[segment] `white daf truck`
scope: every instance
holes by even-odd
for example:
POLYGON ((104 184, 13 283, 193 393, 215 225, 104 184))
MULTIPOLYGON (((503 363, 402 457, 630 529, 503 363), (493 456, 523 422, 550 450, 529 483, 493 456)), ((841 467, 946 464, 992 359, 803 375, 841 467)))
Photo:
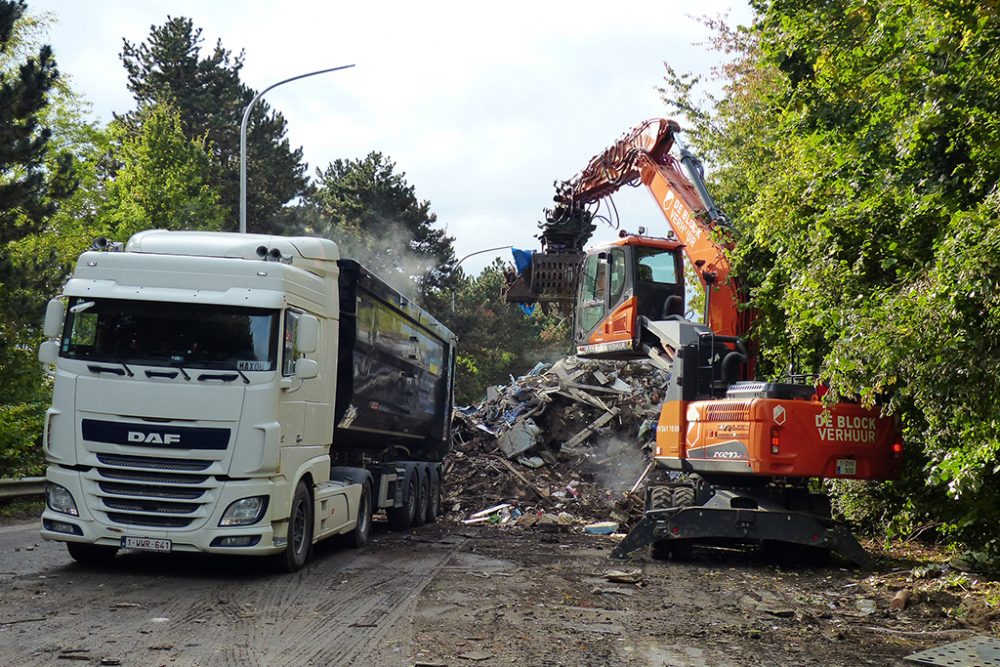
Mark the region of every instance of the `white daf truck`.
POLYGON ((84 563, 111 563, 120 548, 165 552, 206 552, 272 556, 281 567, 294 572, 308 560, 314 542, 333 535, 358 548, 367 542, 374 512, 385 508, 390 525, 398 529, 434 520, 439 513, 442 478, 440 462, 450 448, 455 336, 432 317, 354 261, 340 258, 336 244, 326 239, 221 233, 149 231, 135 235, 125 245, 104 243, 82 255, 61 296, 49 303, 39 357, 54 376, 53 404, 46 414, 43 444, 48 463, 42 537, 66 542, 72 558, 84 563))

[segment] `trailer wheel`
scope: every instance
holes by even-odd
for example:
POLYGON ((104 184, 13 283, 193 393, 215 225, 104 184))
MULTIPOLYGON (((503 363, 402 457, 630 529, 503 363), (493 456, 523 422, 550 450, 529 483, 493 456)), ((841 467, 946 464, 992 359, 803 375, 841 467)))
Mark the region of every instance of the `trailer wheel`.
POLYGON ((341 536, 342 538, 342 544, 351 548, 362 548, 368 543, 372 526, 372 492, 371 485, 365 481, 360 498, 359 504, 357 524, 353 530, 341 536))
POLYGON ((429 492, 426 519, 426 523, 434 523, 440 513, 441 501, 441 492, 442 492, 440 479, 437 470, 430 468, 429 473, 429 492))
POLYGON ((430 488, 429 471, 425 467, 420 475, 417 499, 417 506, 413 524, 415 526, 423 525, 426 521, 428 511, 430 505, 429 498, 430 488))
POLYGON ((118 547, 94 544, 88 544, 73 542, 66 542, 68 553, 74 560, 82 565, 98 567, 109 565, 115 557, 118 551, 118 547))
POLYGON ((300 570, 308 560, 312 549, 313 525, 314 509, 309 491, 305 480, 300 480, 297 486, 292 500, 288 524, 287 544, 285 551, 281 554, 280 563, 284 570, 291 573, 300 570))
POLYGON ((417 471, 414 469, 408 473, 404 489, 403 505, 400 507, 391 507, 387 509, 388 520, 391 528, 397 530, 403 530, 413 525, 417 508, 417 471))

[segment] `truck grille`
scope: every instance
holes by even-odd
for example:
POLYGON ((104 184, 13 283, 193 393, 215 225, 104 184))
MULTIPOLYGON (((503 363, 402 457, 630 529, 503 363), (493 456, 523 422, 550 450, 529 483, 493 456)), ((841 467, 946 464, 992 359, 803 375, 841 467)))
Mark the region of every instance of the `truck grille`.
POLYGON ((211 513, 215 499, 213 490, 220 486, 214 475, 206 474, 214 461, 190 460, 102 453, 97 455, 99 465, 94 468, 96 475, 90 488, 92 497, 91 508, 106 515, 108 522, 119 525, 171 529, 181 529, 202 523, 211 513))
POLYGON ((139 468, 158 470, 181 471, 202 471, 211 466, 212 461, 196 461, 167 459, 139 456, 132 456, 113 454, 98 454, 97 458, 102 464, 116 467, 139 468))
POLYGON ((163 517, 159 516, 143 516, 119 513, 108 513, 108 517, 115 523, 126 525, 163 528, 181 528, 186 527, 192 523, 192 519, 186 518, 163 517))

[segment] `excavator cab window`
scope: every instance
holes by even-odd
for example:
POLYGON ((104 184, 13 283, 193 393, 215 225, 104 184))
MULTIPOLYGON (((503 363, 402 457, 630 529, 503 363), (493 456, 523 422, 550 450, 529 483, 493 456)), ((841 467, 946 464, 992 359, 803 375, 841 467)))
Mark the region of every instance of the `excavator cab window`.
POLYGON ((667 249, 660 247, 633 245, 635 256, 635 272, 634 291, 637 301, 637 314, 655 321, 671 318, 682 318, 684 314, 684 299, 683 260, 678 249, 667 249))
POLYGON ((637 247, 636 250, 640 281, 664 285, 676 285, 678 281, 677 262, 677 251, 660 249, 651 247, 637 247))

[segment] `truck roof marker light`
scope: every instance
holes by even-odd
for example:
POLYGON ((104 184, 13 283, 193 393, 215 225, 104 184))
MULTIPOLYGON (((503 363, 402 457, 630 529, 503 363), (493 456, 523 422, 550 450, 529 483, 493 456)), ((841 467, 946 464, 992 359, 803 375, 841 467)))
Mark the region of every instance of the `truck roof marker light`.
POLYGON ((268 276, 268 272, 266 271, 258 271, 256 275, 261 277, 265 277, 268 276))

